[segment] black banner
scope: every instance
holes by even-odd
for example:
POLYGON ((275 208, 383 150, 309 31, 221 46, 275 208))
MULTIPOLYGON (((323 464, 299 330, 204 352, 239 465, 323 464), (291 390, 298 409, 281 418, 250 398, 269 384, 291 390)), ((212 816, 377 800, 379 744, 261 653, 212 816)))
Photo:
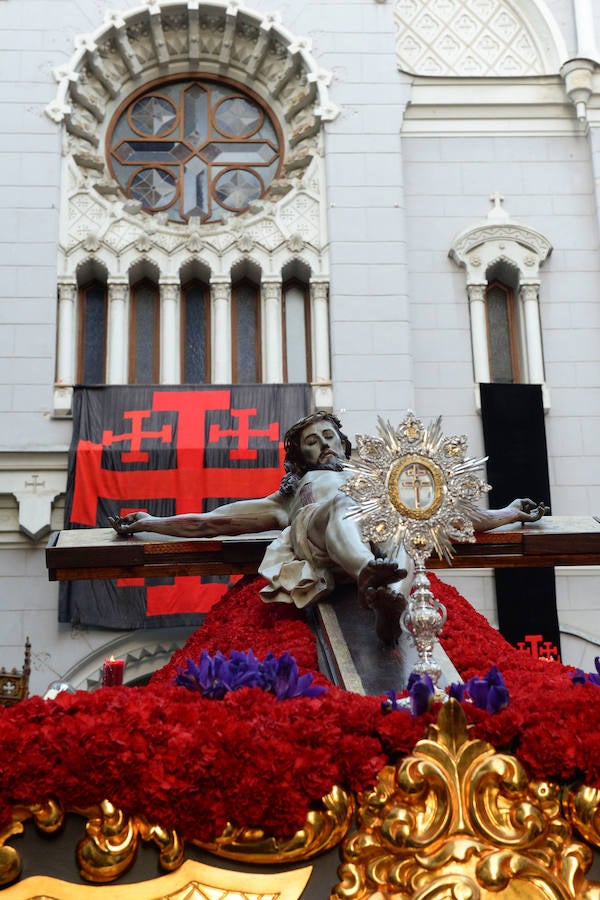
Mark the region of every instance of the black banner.
MULTIPOLYGON (((540 385, 518 384, 482 384, 480 384, 485 451, 488 456, 487 475, 492 487, 489 506, 499 509, 519 497, 527 497, 550 506, 550 490, 542 390, 540 385)), ((560 655, 560 635, 557 611, 554 568, 495 569, 496 596, 500 631, 509 642, 534 656, 558 659, 560 655)))
MULTIPOLYGON (((70 451, 64 528, 107 527, 108 517, 142 509, 159 516, 208 511, 230 500, 264 496, 277 489, 282 475, 283 435, 290 425, 310 412, 310 385, 175 386, 129 386, 75 387, 73 402, 73 436, 70 451)), ((228 579, 221 576, 179 576, 174 578, 68 582, 61 585, 58 621, 120 630, 200 624, 206 611, 227 589, 228 579)))

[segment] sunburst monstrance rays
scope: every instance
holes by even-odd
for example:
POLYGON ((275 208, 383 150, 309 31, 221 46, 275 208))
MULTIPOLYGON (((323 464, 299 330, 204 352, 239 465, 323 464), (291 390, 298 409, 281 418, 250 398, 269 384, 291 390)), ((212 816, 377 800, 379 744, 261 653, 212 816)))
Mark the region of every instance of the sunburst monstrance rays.
POLYGON ((357 504, 347 517, 358 521, 364 539, 385 546, 388 556, 396 556, 402 544, 414 561, 423 564, 435 549, 439 557, 451 561, 453 541, 470 542, 474 540, 473 526, 470 514, 475 502, 489 487, 479 474, 487 458, 468 458, 466 436, 443 435, 440 416, 427 427, 411 411, 396 429, 382 418, 378 419, 378 437, 357 435, 358 458, 350 460, 345 464, 352 473, 341 489, 357 504))

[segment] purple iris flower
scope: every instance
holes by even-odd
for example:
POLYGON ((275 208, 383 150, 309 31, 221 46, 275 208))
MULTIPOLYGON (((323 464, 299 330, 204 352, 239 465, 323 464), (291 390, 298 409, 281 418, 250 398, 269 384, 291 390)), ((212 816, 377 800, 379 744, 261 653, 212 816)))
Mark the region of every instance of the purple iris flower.
POLYGON ((231 688, 231 672, 229 662, 219 651, 213 659, 205 650, 203 650, 198 663, 188 658, 185 670, 178 666, 175 683, 191 690, 198 691, 204 696, 216 699, 222 699, 231 688))
POLYGON ((320 686, 312 685, 313 676, 310 672, 300 676, 296 660, 286 651, 277 661, 276 678, 273 691, 279 700, 302 696, 309 697, 319 696, 327 689, 320 686))
POLYGON ((464 683, 460 682, 450 684, 448 691, 449 697, 453 698, 461 704, 465 699, 466 690, 464 683))
POLYGON ((277 658, 270 652, 261 664, 250 650, 246 653, 238 651, 231 651, 228 659, 219 651, 212 657, 204 649, 197 664, 188 657, 186 669, 177 666, 176 684, 201 693, 203 697, 222 699, 226 693, 245 687, 259 687, 276 695, 279 700, 300 696, 313 697, 321 695, 328 688, 312 685, 313 676, 310 672, 300 677, 296 661, 288 652, 277 658))
POLYGON ((381 701, 381 708, 383 712, 388 712, 396 710, 401 708, 397 696, 396 691, 392 689, 385 692, 386 700, 381 701))
POLYGON ((474 705, 491 713, 495 713, 509 704, 509 692, 499 671, 494 664, 483 678, 475 676, 467 681, 465 685, 466 690, 474 705))
POLYGON ((596 657, 594 661, 596 670, 596 672, 586 673, 580 668, 576 669, 575 673, 571 673, 570 676, 573 684, 584 684, 587 682, 591 683, 597 686, 600 686, 600 657, 596 657))
POLYGON ((594 663, 595 663, 596 673, 588 673, 588 680, 597 686, 600 686, 600 656, 595 658, 594 663))
POLYGON ((413 717, 424 714, 430 709, 433 699, 435 689, 432 681, 429 675, 425 674, 422 675, 412 672, 409 678, 407 686, 410 699, 411 714, 413 717))

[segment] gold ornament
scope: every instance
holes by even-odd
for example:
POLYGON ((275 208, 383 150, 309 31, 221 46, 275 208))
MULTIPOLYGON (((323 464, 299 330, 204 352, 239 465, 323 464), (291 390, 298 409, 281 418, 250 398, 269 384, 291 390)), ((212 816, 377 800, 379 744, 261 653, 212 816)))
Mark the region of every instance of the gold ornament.
POLYGON ((95 883, 105 883, 114 880, 132 865, 136 857, 140 838, 146 842, 153 841, 160 851, 159 857, 161 868, 166 871, 171 871, 179 867, 183 861, 183 844, 175 832, 170 832, 158 825, 148 823, 146 819, 140 816, 128 817, 106 799, 89 818, 85 828, 87 836, 80 841, 77 848, 77 857, 82 877, 95 883))
POLYGON ((32 876, 2 893, 6 900, 206 900, 211 897, 226 900, 299 900, 312 872, 311 866, 287 872, 275 872, 267 874, 258 874, 254 872, 234 872, 216 868, 196 861, 188 860, 176 872, 154 879, 133 884, 121 884, 113 886, 85 886, 46 876, 32 876))
POLYGON ((348 832, 355 813, 355 800, 338 787, 334 787, 330 793, 322 798, 322 809, 310 810, 304 826, 291 837, 281 840, 256 828, 234 827, 229 824, 216 841, 211 843, 191 841, 197 845, 221 857, 247 862, 260 863, 289 863, 306 860, 338 845, 348 832))
MULTIPOLYGON (((154 843, 158 849, 160 866, 165 871, 172 871, 180 867, 184 859, 184 845, 177 833, 147 821, 142 815, 128 816, 106 799, 99 805, 69 810, 84 817, 86 835, 77 846, 77 859, 83 879, 98 884, 106 884, 116 879, 134 864, 141 840, 154 843)), ((321 807, 310 811, 302 829, 285 839, 270 835, 260 829, 229 826, 212 842, 191 841, 217 855, 249 863, 298 863, 337 846, 348 832, 356 810, 355 799, 337 786, 321 800, 321 807)), ((4 845, 12 836, 24 832, 23 822, 31 818, 40 830, 47 834, 57 831, 63 823, 65 813, 55 801, 50 800, 42 804, 14 808, 11 822, 0 834, 0 889, 18 879, 22 869, 21 859, 16 849, 4 845)))
POLYGON ((452 699, 441 710, 436 725, 431 725, 426 738, 416 744, 412 755, 394 767, 383 768, 374 791, 364 795, 359 813, 360 829, 344 842, 340 881, 331 896, 340 900, 383 900, 383 896, 400 900, 569 900, 573 898, 600 899, 600 884, 584 880, 592 858, 589 847, 573 841, 571 826, 562 813, 559 786, 545 782, 530 783, 520 763, 514 757, 496 752, 489 743, 469 739, 463 709, 452 699))

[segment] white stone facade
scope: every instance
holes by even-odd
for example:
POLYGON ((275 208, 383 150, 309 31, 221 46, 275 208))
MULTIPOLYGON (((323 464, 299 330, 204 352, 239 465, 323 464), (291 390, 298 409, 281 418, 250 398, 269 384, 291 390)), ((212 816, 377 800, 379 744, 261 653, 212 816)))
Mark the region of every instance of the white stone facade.
MULTIPOLYGON (((309 274, 315 402, 338 410, 349 433, 373 431, 377 414, 398 421, 410 406, 424 419, 443 414, 445 430, 467 434, 473 456, 483 452, 476 383, 486 380, 486 357, 477 305, 489 262, 502 257, 519 272, 525 378, 544 387, 553 513, 600 515, 600 61, 600 15, 593 0, 338 0, 226 3, 215 0, 0 0, 1 164, 0 409, 0 665, 19 666, 26 635, 33 641, 32 691, 43 691, 49 681, 68 672, 79 685, 91 683, 111 641, 137 659, 141 637, 73 630, 57 623, 57 589, 47 581, 43 552, 46 529, 60 527, 70 431, 70 387, 75 377, 77 273, 95 264, 108 274, 110 305, 107 381, 123 383, 127 281, 134 267, 149 263, 159 274, 164 334, 177 334, 177 289, 184 266, 200 261, 210 276, 213 316, 226 321, 231 272, 250 264, 260 273, 263 314, 263 381, 281 380, 281 333, 276 323, 282 273, 293 262, 309 274), (266 199, 222 227, 172 224, 141 214, 116 188, 104 164, 104 138, 110 117, 129 93, 151 79, 192 70, 228 75, 259 92, 286 125, 286 170, 266 199)), ((596 612, 600 572, 558 571, 559 617, 564 630, 600 636, 596 612)), ((495 613, 491 574, 478 572, 451 577, 493 621, 495 613)), ((227 382, 231 370, 226 330, 218 327, 211 378, 227 382)), ((588 666, 598 650, 573 634, 564 639, 564 658, 588 666)), ((171 339, 161 349, 161 380, 177 380, 178 363, 171 339)))

